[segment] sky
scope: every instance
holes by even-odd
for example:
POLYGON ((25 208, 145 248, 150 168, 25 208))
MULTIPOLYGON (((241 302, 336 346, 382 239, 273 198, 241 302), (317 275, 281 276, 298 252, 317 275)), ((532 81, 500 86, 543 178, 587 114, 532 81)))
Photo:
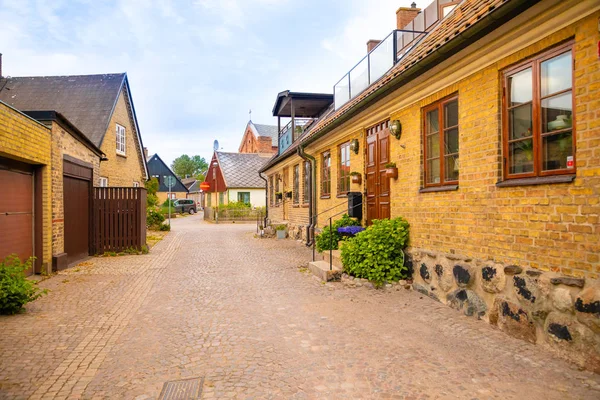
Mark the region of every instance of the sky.
MULTIPOLYGON (((0 51, 3 55, 3 76, 73 75, 127 72, 143 142, 151 154, 158 153, 168 164, 181 154, 200 155, 210 160, 214 139, 218 140, 223 151, 237 152, 251 110, 253 123, 277 125, 272 110, 277 94, 285 90, 304 92, 332 93, 334 84, 366 54, 366 42, 370 39, 382 39, 395 28, 397 7, 410 7, 411 0, 58 0, 0 0, 0 51)), ((431 0, 415 0, 418 7, 424 8, 431 0)))

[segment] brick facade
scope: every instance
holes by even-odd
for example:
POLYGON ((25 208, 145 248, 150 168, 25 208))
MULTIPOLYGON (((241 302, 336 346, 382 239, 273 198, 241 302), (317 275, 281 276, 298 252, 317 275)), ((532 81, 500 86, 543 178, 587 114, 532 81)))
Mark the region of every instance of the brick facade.
POLYGON ((146 179, 145 174, 143 155, 144 153, 140 146, 138 139, 132 111, 125 87, 119 95, 113 114, 108 127, 107 132, 100 147, 102 151, 106 154, 108 161, 103 161, 100 167, 100 176, 108 178, 108 186, 113 187, 132 187, 135 181, 142 187, 146 179), (116 150, 116 125, 118 124, 125 127, 126 137, 126 155, 118 154, 116 150))
MULTIPOLYGON (((398 179, 391 181, 391 217, 405 217, 410 222, 410 248, 416 289, 469 315, 477 315, 512 335, 547 347, 587 368, 600 370, 600 352, 592 350, 600 345, 596 322, 583 311, 581 304, 600 300, 600 219, 600 64, 598 54, 600 7, 587 2, 566 1, 550 7, 539 4, 463 51, 377 102, 307 147, 306 152, 319 160, 323 151, 331 151, 332 197, 323 200, 317 194, 317 214, 334 206, 341 200, 337 196, 338 159, 337 146, 349 139, 358 139, 361 144, 360 156, 351 155, 351 170, 364 172, 365 129, 386 119, 402 121, 402 139, 390 138, 390 156, 399 168, 398 179), (503 179, 502 120, 502 73, 506 68, 569 40, 573 40, 576 160, 576 177, 573 182, 505 187, 496 186, 503 179), (423 193, 423 108, 449 95, 458 95, 459 123, 460 174, 458 190, 423 193), (558 338, 552 328, 558 327, 571 333, 570 339, 558 338)), ((319 226, 324 226, 329 213, 318 218, 319 226)), ((321 168, 317 162, 317 189, 321 180, 321 168)))
POLYGON ((64 252, 64 207, 63 184, 63 160, 65 155, 73 157, 86 163, 91 164, 93 171, 93 186, 98 186, 100 165, 100 157, 96 154, 87 146, 73 136, 66 127, 55 121, 51 122, 52 138, 52 253, 56 255, 64 252))
POLYGON ((50 273, 52 264, 52 230, 51 167, 52 163, 51 150, 51 131, 41 124, 16 110, 0 102, 0 156, 31 164, 38 166, 36 172, 42 174, 42 227, 42 241, 41 272, 50 273))

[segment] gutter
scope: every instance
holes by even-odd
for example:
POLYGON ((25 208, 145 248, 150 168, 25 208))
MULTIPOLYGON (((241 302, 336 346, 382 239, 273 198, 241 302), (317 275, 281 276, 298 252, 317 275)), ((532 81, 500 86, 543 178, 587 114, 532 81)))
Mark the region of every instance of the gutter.
POLYGON ((430 69, 454 55, 459 51, 474 43, 478 40, 540 1, 541 0, 513 0, 494 10, 467 30, 460 33, 406 70, 356 104, 345 113, 311 137, 307 138, 300 146, 305 147, 314 142, 368 108, 370 106, 430 69))
POLYGON ((266 211, 264 220, 263 221, 263 227, 267 227, 268 214, 269 210, 268 193, 268 182, 266 178, 262 176, 262 174, 259 170, 258 175, 261 179, 265 181, 265 211, 266 211))
MULTIPOLYGON (((316 166, 316 161, 314 157, 304 152, 304 146, 301 142, 297 148, 297 154, 304 160, 310 163, 310 173, 309 196, 309 224, 307 227, 307 237, 308 239, 306 245, 307 247, 311 247, 314 242, 314 228, 315 226, 314 215, 316 215, 316 202, 314 196, 316 192, 316 171, 315 164, 316 166)), ((313 254, 314 257, 314 251, 313 254)))

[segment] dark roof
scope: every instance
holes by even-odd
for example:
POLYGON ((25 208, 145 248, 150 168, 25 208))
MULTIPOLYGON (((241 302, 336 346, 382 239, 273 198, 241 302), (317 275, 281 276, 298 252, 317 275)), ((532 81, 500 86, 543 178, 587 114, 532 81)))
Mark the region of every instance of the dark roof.
POLYGON ((278 147, 278 135, 277 126, 260 124, 255 124, 250 121, 254 127, 259 137, 260 136, 264 136, 271 137, 272 141, 272 146, 278 147))
POLYGON ((147 164, 150 176, 149 175, 149 179, 155 176, 159 176, 159 192, 168 192, 168 187, 164 184, 164 179, 160 179, 160 177, 164 176, 168 174, 176 178, 176 182, 175 186, 170 190, 173 192, 188 192, 188 189, 175 174, 167 165, 158 155, 159 154, 155 154, 148 158, 147 164))
POLYGON ((181 179, 181 181, 185 187, 189 189, 197 180, 196 178, 192 177, 190 178, 185 178, 181 179))
POLYGON ((333 94, 314 93, 292 92, 288 90, 278 93, 272 112, 274 116, 287 117, 291 117, 291 103, 294 102, 294 110, 295 117, 302 118, 312 118, 316 117, 329 107, 330 104, 334 102, 333 94))
POLYGON ((191 193, 201 192, 200 185, 201 182, 199 180, 195 180, 191 185, 187 187, 190 194, 191 193))
POLYGON ((417 44, 413 50, 406 55, 381 78, 357 96, 342 106, 334 113, 325 118, 321 118, 314 129, 304 139, 310 143, 313 137, 326 133, 335 127, 338 120, 342 121, 361 111, 362 102, 377 101, 379 93, 387 94, 386 90, 395 90, 397 87, 390 87, 397 81, 399 85, 403 85, 433 66, 439 64, 441 57, 448 57, 458 52, 463 46, 473 43, 492 29, 500 25, 515 14, 535 4, 537 1, 521 0, 463 0, 448 16, 441 20, 437 26, 417 44), (442 56, 439 50, 445 47, 450 48, 442 56), (427 68, 421 68, 415 65, 423 61, 427 68), (473 34, 467 35, 468 39, 462 38, 467 32, 472 30, 473 34))
POLYGON ((0 78, 0 100, 22 111, 55 110, 63 115, 92 141, 99 148, 105 135, 115 105, 126 77, 125 73, 117 74, 84 75, 74 76, 16 77, 0 78))
POLYGON ((227 188, 265 188, 265 181, 259 177, 259 171, 264 164, 269 160, 270 156, 253 153, 238 153, 216 152, 217 157, 221 171, 223 175, 227 188))
POLYGON ((34 119, 41 122, 48 121, 56 121, 62 124, 68 128, 73 136, 94 152, 94 153, 103 158, 105 155, 99 147, 98 147, 63 115, 55 111, 26 111, 23 113, 34 119))

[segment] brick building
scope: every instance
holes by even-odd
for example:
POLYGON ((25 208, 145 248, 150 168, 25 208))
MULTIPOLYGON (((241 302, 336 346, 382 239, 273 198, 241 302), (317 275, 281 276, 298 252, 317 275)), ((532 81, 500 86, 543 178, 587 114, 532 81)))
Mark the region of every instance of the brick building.
POLYGON ((240 153, 255 153, 272 154, 277 152, 278 144, 278 134, 276 126, 260 124, 255 124, 250 120, 247 125, 238 151, 240 153))
MULTIPOLYGON (((311 213, 318 216, 317 227, 322 227, 330 216, 348 208, 344 198, 347 191, 362 191, 365 220, 404 216, 410 223, 410 249, 416 289, 444 303, 490 322, 509 334, 539 344, 590 369, 600 371, 600 342, 597 306, 600 302, 600 203, 600 62, 598 58, 600 3, 593 1, 435 1, 423 10, 399 8, 397 29, 376 46, 369 44, 369 56, 334 86, 334 112, 318 119, 313 128, 299 140, 298 151, 311 158, 316 177, 312 184, 311 213), (361 173, 362 184, 351 186, 349 172, 361 173), (386 172, 387 163, 396 163, 397 178, 389 178, 386 172), (369 69, 369 77, 355 78, 364 66, 369 69), (348 150, 353 142, 359 144, 357 153, 348 150), (382 59, 381 52, 392 52, 382 59)), ((278 166, 272 163, 266 172, 270 180, 278 166)), ((270 216, 279 212, 271 208, 270 216)))
POLYGON ((126 73, 71 76, 19 77, 0 78, 0 100, 22 111, 53 110, 60 113, 82 132, 88 139, 106 155, 107 159, 101 163, 99 173, 94 182, 94 186, 129 187, 143 186, 148 176, 141 135, 138 125, 128 80, 126 73))

